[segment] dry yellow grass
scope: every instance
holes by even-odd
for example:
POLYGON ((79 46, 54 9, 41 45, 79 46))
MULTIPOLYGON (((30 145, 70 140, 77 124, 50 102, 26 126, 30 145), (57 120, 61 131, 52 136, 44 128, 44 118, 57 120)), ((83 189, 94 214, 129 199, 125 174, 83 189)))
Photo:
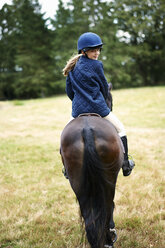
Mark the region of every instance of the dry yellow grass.
MULTIPOLYGON (((0 247, 17 248, 71 248, 84 247, 81 243, 81 227, 79 223, 78 205, 68 182, 61 173, 62 165, 59 153, 60 137, 61 132, 70 118, 71 102, 66 96, 59 96, 54 98, 24 101, 12 101, 0 102, 0 247)), ((123 122, 127 128, 130 152, 136 161, 136 166, 130 177, 123 177, 120 171, 118 180, 115 199, 116 207, 114 215, 118 234, 118 239, 115 248, 164 248, 165 241, 164 237, 165 221, 165 178, 164 174, 165 160, 165 87, 155 87, 153 88, 145 88, 114 91, 114 111, 123 122)))

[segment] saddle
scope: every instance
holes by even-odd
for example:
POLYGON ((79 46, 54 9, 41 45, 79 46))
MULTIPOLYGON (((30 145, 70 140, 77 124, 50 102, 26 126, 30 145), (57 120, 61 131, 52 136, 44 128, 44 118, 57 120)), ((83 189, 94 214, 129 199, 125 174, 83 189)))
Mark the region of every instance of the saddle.
POLYGON ((81 114, 77 117, 88 116, 94 116, 102 118, 99 114, 95 113, 85 113, 81 114))

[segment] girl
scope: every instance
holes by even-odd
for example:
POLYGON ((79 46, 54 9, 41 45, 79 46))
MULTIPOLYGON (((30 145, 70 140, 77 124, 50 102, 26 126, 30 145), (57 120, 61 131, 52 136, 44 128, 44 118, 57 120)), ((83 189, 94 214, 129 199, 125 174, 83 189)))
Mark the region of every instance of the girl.
POLYGON ((124 177, 130 175, 132 170, 135 165, 133 160, 128 158, 128 153, 127 138, 125 130, 123 125, 115 115, 111 112, 109 107, 107 106, 106 101, 108 94, 108 84, 104 74, 102 62, 98 60, 103 44, 101 39, 96 33, 88 32, 84 33, 79 37, 77 46, 78 50, 78 54, 70 59, 63 70, 64 76, 67 76, 66 83, 66 92, 68 96, 72 101, 72 115, 74 119, 83 113, 97 113, 102 117, 108 120, 115 126, 124 146, 125 151, 124 156, 124 162, 122 168, 124 177))

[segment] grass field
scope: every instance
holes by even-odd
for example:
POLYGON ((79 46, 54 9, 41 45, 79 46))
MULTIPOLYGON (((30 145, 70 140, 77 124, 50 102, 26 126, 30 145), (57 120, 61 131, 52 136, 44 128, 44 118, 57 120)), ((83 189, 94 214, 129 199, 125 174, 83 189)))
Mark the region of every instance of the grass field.
MULTIPOLYGON (((53 98, 23 101, 12 101, 0 102, 0 248, 81 248, 86 246, 81 243, 81 226, 79 222, 79 210, 73 193, 68 182, 61 173, 62 165, 59 153, 60 133, 70 118, 71 102, 66 96, 59 96, 53 98)), ((130 89, 113 91, 114 103, 114 112, 124 124, 127 130, 130 152, 136 161, 136 166, 130 177, 123 177, 121 171, 119 174, 115 199, 116 206, 114 216, 118 237, 115 248, 165 248, 165 133, 165 87, 130 89)))

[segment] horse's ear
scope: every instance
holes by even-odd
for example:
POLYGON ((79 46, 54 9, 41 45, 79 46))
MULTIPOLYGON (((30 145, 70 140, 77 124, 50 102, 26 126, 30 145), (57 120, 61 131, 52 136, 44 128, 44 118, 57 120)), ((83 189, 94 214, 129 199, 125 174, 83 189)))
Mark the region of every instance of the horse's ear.
POLYGON ((112 112, 113 105, 113 101, 111 92, 112 88, 112 83, 110 83, 112 82, 108 83, 108 95, 106 101, 107 105, 110 109, 112 112))
POLYGON ((110 83, 112 82, 108 83, 108 90, 111 91, 113 87, 112 83, 110 83))

